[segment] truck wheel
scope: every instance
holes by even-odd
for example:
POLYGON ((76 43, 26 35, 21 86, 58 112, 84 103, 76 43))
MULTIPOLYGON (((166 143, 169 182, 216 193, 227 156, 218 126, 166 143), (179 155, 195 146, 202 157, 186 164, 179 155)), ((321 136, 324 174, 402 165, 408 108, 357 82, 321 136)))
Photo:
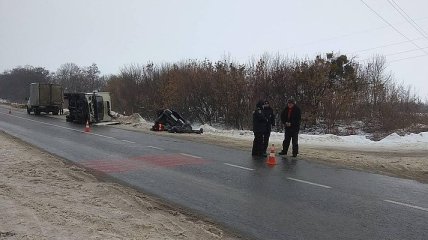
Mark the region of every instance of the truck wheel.
POLYGON ((58 115, 59 111, 60 110, 55 110, 57 111, 53 111, 52 114, 54 115, 58 115))
POLYGON ((38 109, 34 109, 35 116, 36 115, 40 115, 40 110, 38 109))

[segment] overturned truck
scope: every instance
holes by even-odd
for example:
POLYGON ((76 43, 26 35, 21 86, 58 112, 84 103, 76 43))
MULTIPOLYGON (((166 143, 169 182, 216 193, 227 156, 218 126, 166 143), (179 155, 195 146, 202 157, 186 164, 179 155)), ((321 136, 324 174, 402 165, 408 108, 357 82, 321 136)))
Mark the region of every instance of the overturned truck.
POLYGON ((167 131, 171 133, 195 133, 199 134, 203 133, 203 129, 201 128, 197 130, 193 130, 191 126, 181 115, 174 111, 169 109, 166 109, 158 111, 157 118, 154 124, 151 129, 153 131, 167 131))
POLYGON ((108 121, 112 121, 111 106, 111 100, 109 92, 94 92, 92 93, 65 93, 64 96, 65 99, 68 104, 69 113, 66 117, 66 122, 74 122, 83 124, 87 122, 90 123, 95 123, 108 121))

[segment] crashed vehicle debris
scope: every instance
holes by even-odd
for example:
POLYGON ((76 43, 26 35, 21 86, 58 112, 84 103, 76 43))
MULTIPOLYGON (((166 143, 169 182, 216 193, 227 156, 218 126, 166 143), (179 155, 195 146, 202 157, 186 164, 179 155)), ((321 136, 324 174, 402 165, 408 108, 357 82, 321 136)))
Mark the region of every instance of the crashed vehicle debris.
POLYGON ((154 124, 151 129, 153 131, 167 131, 171 133, 195 133, 199 134, 203 133, 203 129, 201 128, 197 130, 193 130, 191 126, 185 119, 181 117, 181 115, 174 111, 169 109, 166 109, 158 111, 157 118, 154 124))

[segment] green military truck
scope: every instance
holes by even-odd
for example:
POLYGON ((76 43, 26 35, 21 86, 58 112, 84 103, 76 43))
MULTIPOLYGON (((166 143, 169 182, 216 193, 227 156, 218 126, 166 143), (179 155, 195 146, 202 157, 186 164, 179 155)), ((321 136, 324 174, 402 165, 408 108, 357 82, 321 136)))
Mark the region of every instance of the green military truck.
POLYGON ((27 103, 27 113, 30 115, 32 111, 35 115, 40 115, 41 112, 47 113, 51 113, 57 116, 62 108, 63 102, 63 87, 57 84, 45 83, 30 83, 30 96, 27 103))

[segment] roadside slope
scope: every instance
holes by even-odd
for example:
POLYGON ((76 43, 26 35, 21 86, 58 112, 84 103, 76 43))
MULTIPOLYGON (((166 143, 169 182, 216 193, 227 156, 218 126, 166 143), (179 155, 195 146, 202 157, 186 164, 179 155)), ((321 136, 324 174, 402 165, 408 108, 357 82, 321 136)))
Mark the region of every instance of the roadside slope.
POLYGON ((41 151, 17 139, 11 137, 0 131, 0 213, 0 237, 8 237, 7 239, 173 239, 239 239, 212 223, 186 213, 180 209, 176 209, 142 193, 115 183, 102 182, 81 168, 69 165, 56 157, 41 151))

